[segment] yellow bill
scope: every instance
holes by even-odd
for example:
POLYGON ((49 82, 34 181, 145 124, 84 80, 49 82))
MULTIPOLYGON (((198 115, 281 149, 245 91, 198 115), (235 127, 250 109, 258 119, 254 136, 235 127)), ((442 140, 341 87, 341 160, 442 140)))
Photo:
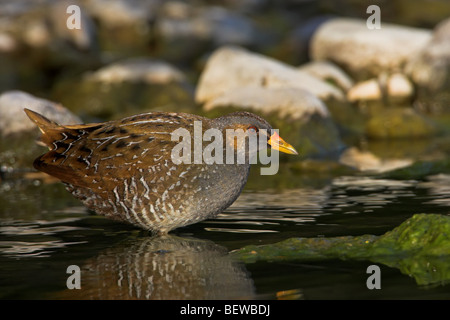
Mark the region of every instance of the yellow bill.
POLYGON ((298 153, 291 145, 286 142, 279 136, 277 132, 273 133, 268 142, 268 143, 273 149, 278 150, 285 153, 290 154, 298 155, 298 153))

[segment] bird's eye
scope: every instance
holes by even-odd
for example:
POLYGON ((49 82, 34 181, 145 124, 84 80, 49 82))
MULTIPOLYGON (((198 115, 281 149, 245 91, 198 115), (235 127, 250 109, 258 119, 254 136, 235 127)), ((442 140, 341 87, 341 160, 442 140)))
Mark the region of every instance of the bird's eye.
POLYGON ((258 132, 258 128, 254 126, 251 126, 247 128, 247 131, 253 133, 254 133, 258 132))

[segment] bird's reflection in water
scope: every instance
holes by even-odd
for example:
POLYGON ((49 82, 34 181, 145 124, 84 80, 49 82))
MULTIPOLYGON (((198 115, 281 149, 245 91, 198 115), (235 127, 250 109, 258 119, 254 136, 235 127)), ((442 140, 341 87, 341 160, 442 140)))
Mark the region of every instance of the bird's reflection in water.
POLYGON ((77 299, 225 299, 249 299, 255 296, 253 283, 244 266, 228 257, 226 249, 210 241, 172 236, 132 239, 132 243, 125 243, 101 252, 98 256, 87 261, 81 268, 81 290, 65 290, 64 295, 70 295, 62 298, 77 299))

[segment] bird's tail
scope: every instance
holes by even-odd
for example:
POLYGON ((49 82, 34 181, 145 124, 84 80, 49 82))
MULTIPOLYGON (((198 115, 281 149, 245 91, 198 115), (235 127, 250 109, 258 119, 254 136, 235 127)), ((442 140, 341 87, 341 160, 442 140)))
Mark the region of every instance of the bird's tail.
POLYGON ((38 113, 26 108, 24 110, 27 115, 38 127, 42 133, 41 140, 44 144, 50 148, 55 140, 55 136, 59 136, 62 128, 62 126, 38 113))

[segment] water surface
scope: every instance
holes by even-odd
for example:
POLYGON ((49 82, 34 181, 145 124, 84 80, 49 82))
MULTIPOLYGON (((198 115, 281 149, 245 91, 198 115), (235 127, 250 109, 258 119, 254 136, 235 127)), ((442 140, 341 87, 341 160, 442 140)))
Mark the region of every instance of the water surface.
POLYGON ((226 253, 246 245, 272 243, 292 237, 326 237, 369 234, 380 235, 392 229, 417 212, 449 214, 450 204, 450 175, 437 174, 420 181, 382 179, 370 176, 338 176, 317 186, 282 189, 269 186, 255 190, 248 188, 232 206, 216 218, 176 230, 170 236, 159 238, 151 237, 147 232, 91 214, 58 183, 44 183, 39 180, 16 177, 4 180, 0 186, 0 298, 5 299, 328 299, 450 299, 450 285, 418 286, 412 278, 393 268, 381 265, 382 290, 369 290, 366 286, 368 261, 345 261, 335 260, 316 262, 261 262, 245 265, 232 260, 226 253), (81 290, 69 290, 66 286, 68 265, 78 265, 81 269, 81 290))

